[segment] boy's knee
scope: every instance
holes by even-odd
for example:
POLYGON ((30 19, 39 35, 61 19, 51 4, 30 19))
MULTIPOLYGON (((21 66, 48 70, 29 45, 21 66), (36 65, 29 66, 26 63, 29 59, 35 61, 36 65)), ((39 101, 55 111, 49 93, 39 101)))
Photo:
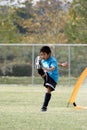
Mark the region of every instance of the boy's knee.
POLYGON ((41 76, 45 74, 45 73, 41 67, 39 70, 38 68, 38 72, 41 76))

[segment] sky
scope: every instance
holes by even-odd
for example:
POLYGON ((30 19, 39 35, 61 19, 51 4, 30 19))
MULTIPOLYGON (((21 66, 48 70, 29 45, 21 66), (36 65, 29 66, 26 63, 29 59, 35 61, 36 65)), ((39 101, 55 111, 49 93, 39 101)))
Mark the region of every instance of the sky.
MULTIPOLYGON (((0 0, 0 5, 5 5, 9 4, 11 0, 0 0)), ((12 0, 12 5, 17 5, 18 3, 18 1, 21 3, 22 3, 26 0, 17 0, 12 0)), ((34 4, 39 1, 41 0, 33 0, 33 2, 34 4)), ((68 2, 72 2, 74 0, 67 0, 68 2)), ((61 0, 59 1, 63 1, 65 0, 61 0)))
MULTIPOLYGON (((36 4, 36 2, 41 1, 39 0, 33 0, 33 3, 36 4)), ((67 0, 65 1, 71 2, 74 0, 67 0)), ((64 0, 59 0, 62 1, 64 2, 64 0)))
MULTIPOLYGON (((68 2, 72 2, 74 0, 67 0, 68 2)), ((32 0, 35 2, 40 1, 38 0, 32 0)), ((61 0, 59 1, 63 1, 65 0, 61 0)))

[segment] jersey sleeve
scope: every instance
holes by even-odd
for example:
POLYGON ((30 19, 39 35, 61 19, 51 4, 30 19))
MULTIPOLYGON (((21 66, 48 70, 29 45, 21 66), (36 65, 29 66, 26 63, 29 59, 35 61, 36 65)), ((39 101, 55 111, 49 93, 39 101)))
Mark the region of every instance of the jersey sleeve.
POLYGON ((50 65, 50 67, 55 67, 55 69, 57 65, 56 61, 53 61, 50 65))

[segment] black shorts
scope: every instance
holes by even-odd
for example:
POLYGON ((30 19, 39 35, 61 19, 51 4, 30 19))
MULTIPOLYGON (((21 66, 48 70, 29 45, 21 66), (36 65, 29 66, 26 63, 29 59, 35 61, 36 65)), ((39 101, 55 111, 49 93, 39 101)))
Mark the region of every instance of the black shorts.
POLYGON ((46 88, 49 87, 53 90, 51 91, 54 91, 57 84, 47 73, 46 79, 45 77, 44 85, 46 88))

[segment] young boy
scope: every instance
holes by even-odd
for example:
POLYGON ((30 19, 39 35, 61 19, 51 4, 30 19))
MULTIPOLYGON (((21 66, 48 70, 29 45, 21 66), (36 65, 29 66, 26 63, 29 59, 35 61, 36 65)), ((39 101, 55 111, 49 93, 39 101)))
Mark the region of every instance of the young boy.
MULTIPOLYGON (((36 66, 39 74, 44 80, 44 86, 45 86, 47 90, 45 94, 44 100, 41 110, 43 111, 47 111, 47 107, 51 98, 51 92, 54 91, 57 84, 59 75, 58 72, 58 63, 55 58, 55 56, 54 58, 51 54, 51 49, 47 46, 43 46, 40 50, 40 57, 39 55, 36 59, 36 66)), ((59 63, 59 66, 65 66, 65 65, 64 63, 60 64, 62 63, 59 63)))

